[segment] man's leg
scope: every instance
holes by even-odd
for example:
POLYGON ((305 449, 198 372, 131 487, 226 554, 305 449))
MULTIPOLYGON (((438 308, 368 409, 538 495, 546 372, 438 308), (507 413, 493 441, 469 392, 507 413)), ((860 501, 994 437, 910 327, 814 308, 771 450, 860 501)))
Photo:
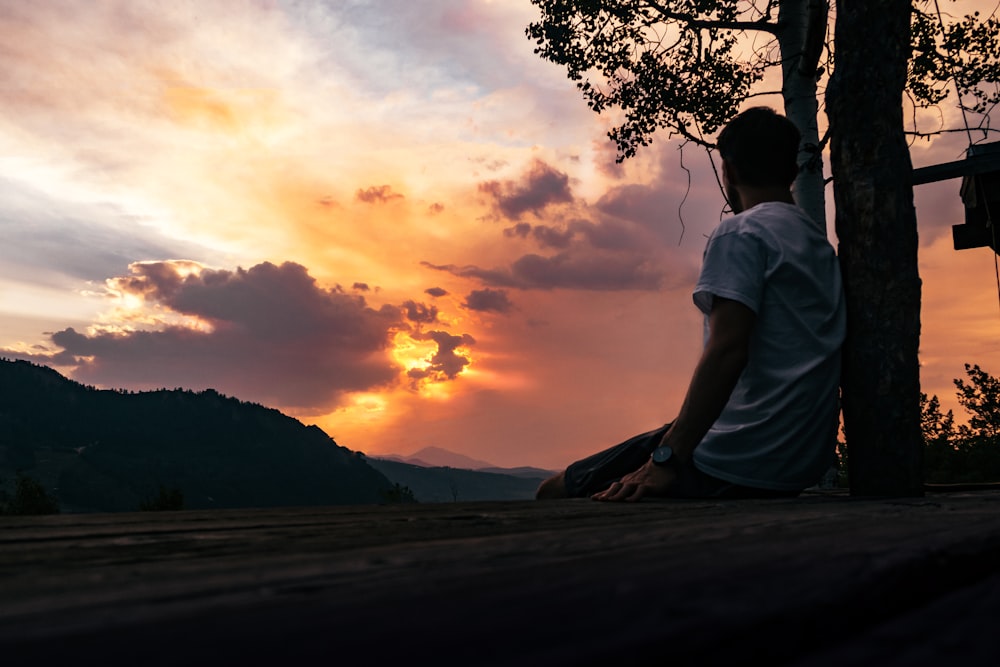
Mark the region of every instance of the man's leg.
POLYGON ((789 498, 798 496, 802 491, 779 491, 742 486, 727 482, 711 476, 699 470, 691 460, 676 466, 677 478, 666 493, 665 497, 681 499, 766 499, 789 498))
POLYGON ((565 471, 547 480, 541 484, 536 494, 536 499, 547 499, 577 497, 587 497, 605 489, 622 476, 639 469, 648 459, 651 453, 659 444, 671 424, 662 427, 633 437, 613 447, 571 464, 565 471))

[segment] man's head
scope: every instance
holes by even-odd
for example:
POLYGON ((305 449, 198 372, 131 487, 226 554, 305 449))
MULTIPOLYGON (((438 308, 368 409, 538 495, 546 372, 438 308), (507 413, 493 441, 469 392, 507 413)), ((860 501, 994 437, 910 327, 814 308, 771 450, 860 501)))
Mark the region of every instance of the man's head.
POLYGON ((755 107, 738 114, 719 134, 717 143, 727 177, 727 195, 736 212, 742 209, 735 186, 766 189, 788 189, 797 176, 797 156, 800 139, 800 133, 791 121, 767 107, 755 107))

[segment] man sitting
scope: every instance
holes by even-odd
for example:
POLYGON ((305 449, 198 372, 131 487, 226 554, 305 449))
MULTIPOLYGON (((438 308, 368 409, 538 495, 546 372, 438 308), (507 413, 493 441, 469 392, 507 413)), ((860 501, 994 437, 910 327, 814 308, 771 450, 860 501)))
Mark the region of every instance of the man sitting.
POLYGON ((840 349, 845 335, 846 319, 838 261, 823 229, 794 203, 789 189, 797 174, 796 157, 801 136, 793 124, 767 107, 749 109, 732 120, 718 137, 723 182, 734 216, 721 222, 708 241, 693 299, 706 318, 705 344, 676 420, 578 462, 539 486, 537 498, 588 497, 604 501, 636 501, 646 496, 717 498, 794 496, 817 482, 833 461, 839 410, 840 349))

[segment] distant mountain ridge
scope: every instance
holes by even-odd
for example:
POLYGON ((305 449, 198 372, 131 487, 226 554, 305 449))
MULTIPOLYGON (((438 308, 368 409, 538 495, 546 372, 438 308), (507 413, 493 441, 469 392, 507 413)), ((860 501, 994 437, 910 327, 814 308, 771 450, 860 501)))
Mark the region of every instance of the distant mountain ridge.
POLYGON ((546 475, 513 475, 504 473, 440 466, 420 466, 390 459, 369 458, 368 462, 392 481, 410 488, 418 502, 442 502, 496 500, 526 500, 534 498, 538 486, 546 475))
POLYGON ((427 468, 434 467, 444 467, 532 478, 543 478, 553 475, 554 471, 528 466, 524 466, 512 468, 504 468, 488 462, 472 458, 467 456, 441 447, 429 446, 407 455, 394 454, 372 455, 372 457, 384 460, 394 461, 427 468))
POLYGON ((541 481, 553 474, 553 471, 531 467, 503 468, 439 447, 425 447, 408 456, 393 454, 369 456, 368 462, 392 481, 410 488, 419 502, 439 502, 493 500, 523 500, 532 499, 541 481))
POLYGON ((479 460, 437 446, 427 446, 408 455, 392 454, 378 455, 378 458, 393 460, 425 467, 448 467, 472 470, 498 467, 491 463, 479 460))
POLYGON ((187 508, 250 507, 377 503, 393 484, 365 461, 364 456, 342 447, 316 426, 308 426, 275 410, 222 395, 215 391, 164 390, 141 392, 95 389, 68 379, 50 368, 23 361, 0 359, 0 478, 9 479, 18 470, 37 479, 58 498, 63 509, 83 511, 130 511, 163 486, 181 489, 187 508))

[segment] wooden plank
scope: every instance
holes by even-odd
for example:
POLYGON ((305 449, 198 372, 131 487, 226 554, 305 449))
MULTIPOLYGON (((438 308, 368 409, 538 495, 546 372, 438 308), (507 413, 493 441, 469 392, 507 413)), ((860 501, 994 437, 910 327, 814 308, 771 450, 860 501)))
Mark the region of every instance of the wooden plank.
POLYGON ((996 631, 1000 618, 1000 575, 994 575, 986 580, 970 585, 852 637, 848 637, 839 645, 806 657, 795 663, 795 667, 841 667, 854 664, 877 665, 881 667, 911 667, 915 665, 996 665, 1000 656, 1000 635, 996 631))
POLYGON ((84 664, 287 664, 364 658, 373 665, 405 660, 413 664, 587 664, 645 656, 667 656, 676 665, 740 661, 778 663, 811 656, 991 574, 1000 551, 1000 493, 985 493, 893 501, 816 497, 777 501, 669 502, 611 505, 587 501, 527 502, 17 518, 0 520, 0 648, 6 664, 48 664, 66 660, 84 664))
POLYGON ((913 185, 918 185, 983 173, 1000 171, 1000 152, 993 152, 985 154, 971 155, 963 160, 945 163, 914 169, 912 173, 912 179, 913 185))

